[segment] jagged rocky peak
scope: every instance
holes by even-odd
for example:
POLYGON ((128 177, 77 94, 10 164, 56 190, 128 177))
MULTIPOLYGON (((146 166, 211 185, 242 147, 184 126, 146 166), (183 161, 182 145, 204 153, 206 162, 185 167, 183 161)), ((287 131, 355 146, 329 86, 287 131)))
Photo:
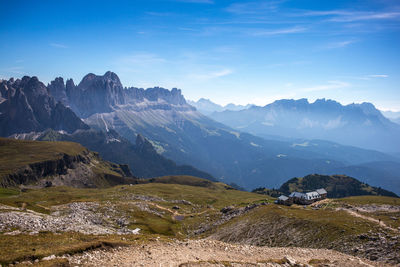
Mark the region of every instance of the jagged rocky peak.
MULTIPOLYGON (((64 130, 68 132, 72 132, 78 129, 86 129, 89 127, 81 121, 71 110, 60 103, 57 103, 49 92, 47 87, 35 77, 24 76, 22 79, 18 79, 14 81, 7 81, 5 85, 0 87, 7 90, 7 98, 0 105, 0 112, 2 115, 0 119, 0 136, 8 136, 17 133, 23 133, 43 131, 48 128, 59 130, 64 130)), ((53 85, 56 86, 61 80, 57 80, 53 85)))
POLYGON ((160 98, 165 100, 169 103, 171 104, 175 104, 179 105, 186 104, 186 102, 182 94, 180 89, 174 88, 171 91, 167 89, 160 87, 156 87, 152 88, 148 88, 146 91, 146 98, 152 101, 156 101, 160 98))
POLYGON ((82 80, 78 86, 83 89, 89 89, 94 86, 101 85, 107 85, 109 89, 110 88, 116 88, 121 89, 123 88, 119 78, 114 72, 108 71, 102 76, 100 75, 96 75, 92 73, 87 74, 82 80))
POLYGON ((74 88, 75 86, 73 79, 67 79, 66 82, 66 90, 68 91, 70 89, 74 88))
POLYGON ((89 117, 93 114, 98 113, 111 112, 118 105, 125 104, 125 99, 124 90, 118 77, 115 73, 107 71, 103 76, 96 75, 92 73, 87 74, 76 87, 71 79, 67 81, 66 89, 66 93, 68 97, 69 103, 72 109, 83 118, 89 117))
POLYGON ((61 77, 57 77, 56 79, 50 82, 47 87, 49 92, 55 99, 57 101, 61 102, 65 105, 67 105, 68 101, 66 91, 66 87, 64 83, 64 79, 61 77))
POLYGON ((170 90, 160 87, 155 87, 146 89, 131 87, 130 88, 126 88, 125 93, 127 97, 129 102, 133 102, 142 101, 145 99, 149 101, 154 101, 163 100, 170 104, 177 105, 187 105, 186 101, 180 89, 174 88, 170 90))
POLYGON ((22 88, 25 94, 30 97, 47 96, 48 92, 46 86, 41 82, 39 80, 36 76, 31 77, 27 76, 25 76, 20 80, 18 79, 12 84, 17 87, 22 88))

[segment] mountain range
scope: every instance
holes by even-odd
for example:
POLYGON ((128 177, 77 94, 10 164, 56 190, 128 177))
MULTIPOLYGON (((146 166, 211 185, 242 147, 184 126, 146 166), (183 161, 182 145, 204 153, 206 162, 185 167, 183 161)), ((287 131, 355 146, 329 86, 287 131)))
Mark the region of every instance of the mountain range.
MULTIPOLYGON (((195 107, 188 104, 179 89, 174 88, 170 90, 159 87, 145 89, 132 87, 123 87, 117 75, 108 71, 103 75, 87 74, 77 86, 72 79, 65 81, 60 77, 49 83, 47 87, 40 83, 38 88, 51 99, 69 113, 73 114, 81 119, 75 128, 66 129, 64 125, 53 127, 44 126, 36 129, 13 128, 1 134, 5 136, 45 140, 62 140, 79 142, 90 149, 99 152, 104 159, 116 162, 129 164, 134 175, 138 177, 150 177, 171 174, 186 174, 235 183, 248 189, 262 186, 275 187, 292 177, 304 176, 311 173, 332 174, 348 174, 372 185, 389 188, 399 194, 400 188, 399 170, 400 166, 399 159, 394 156, 372 150, 368 150, 321 140, 310 140, 309 136, 303 139, 284 138, 277 140, 253 135, 218 122, 198 112, 195 107), (57 131, 43 131, 46 127, 57 131)), ((10 118, 12 113, 8 104, 9 109, 2 111, 5 120, 1 120, 0 128, 10 128, 6 123, 10 118)), ((327 109, 332 102, 326 101, 320 104, 327 109)), ((252 110, 258 107, 251 107, 247 110, 223 112, 242 112, 252 110)), ((25 77, 21 80, 37 79, 25 77)), ((6 85, 11 81, 1 81, 6 85)), ((3 99, 2 106, 7 101, 3 99)))
POLYGON ((220 112, 226 110, 237 111, 250 108, 250 107, 254 105, 250 104, 245 105, 238 105, 231 103, 228 104, 224 106, 215 103, 208 99, 202 98, 201 97, 198 101, 194 101, 188 100, 187 103, 193 106, 201 113, 205 115, 210 115, 214 112, 220 112))
POLYGON ((336 101, 330 100, 320 99, 310 104, 307 99, 303 99, 295 100, 289 99, 276 101, 263 107, 257 106, 253 106, 248 109, 237 111, 230 111, 216 112, 212 114, 212 118, 218 121, 238 130, 245 131, 262 137, 271 138, 275 136, 290 138, 319 139, 327 140, 344 144, 391 153, 396 153, 400 152, 400 125, 393 122, 388 119, 370 103, 342 105, 336 101))
MULTIPOLYGON (((181 166, 157 153, 147 139, 138 134, 132 144, 113 130, 104 132, 92 129, 79 118, 70 108, 65 106, 67 98, 66 90, 70 94, 75 88, 72 80, 67 80, 67 85, 61 91, 57 85, 64 84, 63 79, 59 77, 47 87, 35 77, 25 77, 21 79, 0 80, 0 136, 18 139, 25 139, 51 141, 71 141, 79 143, 92 150, 99 152, 103 158, 117 163, 128 164, 134 171, 135 177, 155 177, 170 174, 185 174, 215 180, 211 175, 188 165, 181 166)), ((90 112, 88 109, 81 112, 90 112)), ((96 104, 96 100, 91 103, 96 104)))

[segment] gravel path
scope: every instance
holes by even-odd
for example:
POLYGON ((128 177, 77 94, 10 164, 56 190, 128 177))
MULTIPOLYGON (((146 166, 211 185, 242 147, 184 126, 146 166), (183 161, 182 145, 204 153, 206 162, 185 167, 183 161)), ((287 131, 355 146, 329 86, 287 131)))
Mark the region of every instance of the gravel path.
POLYGON ((352 210, 345 208, 339 208, 336 210, 343 210, 347 212, 351 215, 355 217, 361 218, 372 222, 377 224, 382 227, 395 232, 399 233, 400 231, 397 229, 391 227, 387 225, 382 221, 379 220, 372 217, 367 216, 359 213, 353 210, 352 210))
POLYGON ((317 260, 325 266, 386 266, 385 264, 373 262, 348 255, 331 250, 321 249, 291 248, 281 248, 259 247, 243 245, 231 244, 213 240, 189 240, 185 242, 178 241, 172 242, 153 241, 144 245, 140 245, 108 250, 98 250, 78 255, 72 256, 68 259, 72 265, 95 266, 157 266, 161 267, 184 266, 225 266, 223 264, 231 263, 227 266, 305 266, 312 260, 317 260), (286 263, 275 264, 269 263, 272 259, 279 260, 285 259, 286 263))

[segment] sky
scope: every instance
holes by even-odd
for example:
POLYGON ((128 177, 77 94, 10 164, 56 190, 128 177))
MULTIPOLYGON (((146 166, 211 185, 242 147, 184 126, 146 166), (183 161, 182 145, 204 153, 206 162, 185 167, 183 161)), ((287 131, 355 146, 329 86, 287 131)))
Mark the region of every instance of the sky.
POLYGON ((320 98, 334 99, 344 104, 364 102, 371 102, 383 110, 400 111, 400 0, 339 0, 331 1, 289 0, 239 1, 217 0, 193 0, 73 1, 40 1, 0 0, 0 78, 21 77, 25 75, 34 76, 47 83, 56 77, 73 78, 76 84, 89 72, 101 75, 110 70, 118 74, 124 86, 180 88, 187 99, 206 98, 220 104, 232 103, 265 105, 281 98, 307 98, 311 101, 320 98))

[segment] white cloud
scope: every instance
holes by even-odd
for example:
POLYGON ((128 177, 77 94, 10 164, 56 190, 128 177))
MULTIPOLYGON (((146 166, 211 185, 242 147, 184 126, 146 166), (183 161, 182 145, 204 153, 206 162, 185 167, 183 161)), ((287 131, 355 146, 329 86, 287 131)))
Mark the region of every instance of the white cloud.
POLYGON ((57 43, 50 43, 49 45, 56 48, 63 48, 64 49, 69 47, 63 44, 57 43))
POLYGON ((355 40, 348 40, 344 41, 334 42, 329 44, 324 47, 325 49, 329 49, 342 48, 347 47, 347 46, 356 42, 355 40))
POLYGON ((225 9, 227 12, 239 15, 259 14, 274 11, 278 8, 279 4, 283 2, 282 0, 280 1, 264 1, 241 3, 234 3, 229 6, 225 9))
POLYGON ((207 4, 214 4, 214 1, 212 0, 176 0, 177 2, 192 3, 207 4))
POLYGON ((349 83, 340 81, 329 81, 325 84, 319 85, 302 89, 302 91, 307 92, 326 91, 335 89, 339 89, 349 87, 350 85, 349 83))
POLYGON ((133 64, 138 66, 143 65, 149 65, 154 64, 165 63, 166 61, 167 60, 157 55, 152 53, 148 53, 144 52, 145 53, 136 53, 119 59, 118 62, 120 63, 129 64, 133 64))
POLYGON ((390 75, 382 74, 374 74, 370 75, 366 75, 361 77, 357 77, 356 79, 365 80, 370 80, 376 78, 388 78, 389 76, 390 75))
POLYGON ((23 71, 24 67, 20 66, 12 66, 14 67, 3 68, 5 69, 0 69, 2 71, 7 72, 5 73, 17 74, 21 74, 25 73, 23 71))
POLYGON ((376 74, 372 75, 368 75, 368 77, 375 78, 385 78, 389 77, 389 75, 383 74, 376 74))
POLYGON ((233 73, 233 70, 229 69, 222 69, 222 70, 206 73, 201 74, 195 73, 197 74, 191 74, 187 76, 191 79, 203 80, 207 80, 221 77, 229 75, 233 73))
POLYGON ((336 10, 329 10, 327 11, 308 11, 297 16, 329 16, 333 17, 328 21, 337 22, 353 22, 358 21, 379 20, 383 20, 396 19, 400 18, 400 12, 372 12, 358 11, 336 10))
POLYGON ((380 20, 395 19, 400 18, 400 12, 355 12, 347 15, 344 15, 340 16, 330 19, 330 21, 339 22, 352 22, 356 21, 375 20, 380 20))
POLYGON ((262 30, 256 31, 251 34, 254 36, 270 36, 275 35, 290 34, 304 32, 308 29, 307 28, 298 26, 295 26, 295 27, 279 29, 269 30, 262 30))

